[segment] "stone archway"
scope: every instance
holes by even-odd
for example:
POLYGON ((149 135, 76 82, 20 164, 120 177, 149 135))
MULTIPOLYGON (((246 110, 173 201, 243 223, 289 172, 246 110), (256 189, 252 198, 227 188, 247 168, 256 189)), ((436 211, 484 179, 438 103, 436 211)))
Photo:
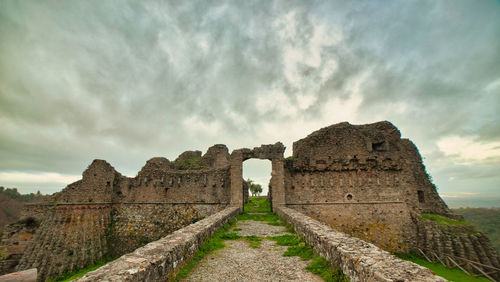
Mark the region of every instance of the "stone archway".
POLYGON ((253 150, 246 148, 234 150, 231 154, 231 167, 230 171, 231 175, 231 205, 240 207, 240 210, 243 211, 243 170, 242 172, 243 161, 253 158, 270 160, 272 164, 271 183, 272 188, 271 195, 272 200, 271 205, 273 212, 275 207, 285 204, 284 185, 284 155, 285 147, 280 141, 272 145, 262 145, 259 147, 255 147, 253 150))

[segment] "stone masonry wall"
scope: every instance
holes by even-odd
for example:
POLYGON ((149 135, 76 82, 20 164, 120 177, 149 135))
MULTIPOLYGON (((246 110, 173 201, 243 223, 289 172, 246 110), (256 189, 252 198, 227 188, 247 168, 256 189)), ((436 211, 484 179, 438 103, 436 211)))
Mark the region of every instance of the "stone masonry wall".
MULTIPOLYGON (((432 252, 441 256, 446 255, 450 255, 454 257, 464 258, 500 269, 500 260, 496 251, 491 244, 487 236, 483 233, 475 230, 473 226, 451 226, 439 225, 433 221, 420 219, 417 224, 417 241, 418 239, 417 247, 421 249, 429 257, 433 257, 432 252)), ((477 272, 477 270, 469 266, 467 270, 470 272, 477 272)), ((489 273, 492 268, 483 267, 483 271, 489 273)), ((494 277, 496 280, 500 278, 497 273, 494 277)), ((458 259, 453 259, 460 263, 463 262, 458 259)))
POLYGON ((425 212, 447 215, 452 214, 437 194, 434 186, 429 180, 418 151, 411 141, 401 139, 398 129, 387 121, 366 125, 354 125, 342 123, 323 128, 294 143, 292 158, 285 160, 285 201, 287 206, 302 212, 327 224, 337 230, 359 237, 395 253, 408 252, 416 243, 416 227, 414 221, 415 215, 425 212))
POLYGON ((108 227, 111 220, 110 215, 111 209, 111 205, 61 205, 52 208, 46 215, 23 254, 16 269, 21 270, 33 268, 37 268, 39 274, 38 278, 40 282, 51 276, 59 275, 66 271, 70 271, 81 268, 94 263, 104 258, 107 254, 109 246, 107 238, 108 227))
POLYGON ((224 209, 227 205, 183 204, 157 204, 151 203, 137 204, 131 203, 129 204, 121 204, 113 206, 112 217, 113 221, 110 227, 112 231, 113 248, 111 256, 121 255, 130 252, 146 243, 157 240, 172 232, 216 213, 224 209))
POLYGON ((329 260, 334 265, 341 268, 351 281, 448 281, 443 278, 435 275, 428 269, 407 261, 402 260, 375 246, 362 240, 334 230, 327 226, 297 211, 284 207, 278 207, 276 210, 278 215, 293 226, 299 235, 303 236, 308 243, 313 246, 314 250, 329 260))
POLYGON ((375 203, 362 203, 358 204, 344 203, 325 205, 286 205, 291 208, 307 215, 314 219, 327 224, 336 230, 359 238, 375 244, 385 250, 395 253, 408 253, 414 245, 416 229, 406 206, 404 203, 375 203))
POLYGON ((21 227, 9 233, 9 237, 2 241, 0 249, 7 257, 0 257, 0 270, 6 272, 15 269, 19 271, 34 267, 38 268, 39 278, 44 279, 93 264, 102 258, 122 255, 172 232, 220 211, 228 206, 230 199, 230 178, 229 155, 227 148, 223 145, 214 145, 202 157, 200 151, 189 151, 180 155, 177 162, 171 162, 165 158, 154 158, 148 161, 138 174, 132 178, 123 176, 104 160, 95 160, 83 173, 82 179, 69 185, 62 191, 45 198, 43 203, 26 206, 22 213, 23 217, 36 219, 40 224, 30 230, 31 237, 21 227))
POLYGON ((230 219, 239 213, 239 207, 230 207, 222 211, 181 229, 180 229, 161 239, 150 243, 138 249, 117 259, 94 271, 88 273, 75 281, 172 281, 178 272, 194 255, 200 246, 221 227, 230 219))

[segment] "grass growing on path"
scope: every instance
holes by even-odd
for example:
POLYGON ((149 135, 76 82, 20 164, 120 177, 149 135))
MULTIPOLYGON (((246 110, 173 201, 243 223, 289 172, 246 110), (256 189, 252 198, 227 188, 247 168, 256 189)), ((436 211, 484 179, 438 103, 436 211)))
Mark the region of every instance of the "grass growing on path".
POLYGON ((226 233, 234 224, 236 220, 230 220, 207 241, 203 243, 191 261, 188 262, 175 277, 175 281, 179 280, 186 277, 196 264, 206 255, 216 250, 221 249, 225 247, 224 240, 232 239, 236 236, 233 235, 240 236, 235 233, 226 233))
POLYGON ((271 207, 269 202, 268 202, 266 197, 249 197, 249 202, 244 205, 244 213, 246 213, 265 212, 263 213, 271 212, 271 207))
POLYGON ((448 280, 456 282, 486 282, 491 280, 481 277, 476 277, 469 275, 465 273, 459 269, 455 268, 456 269, 450 269, 441 264, 430 263, 425 259, 416 254, 397 254, 396 256, 402 259, 413 262, 427 268, 431 270, 436 274, 448 280))
POLYGON ((287 225, 280 217, 270 211, 270 206, 265 197, 250 197, 250 202, 244 205, 244 212, 224 226, 211 237, 208 241, 203 244, 189 263, 185 265, 175 278, 175 281, 185 278, 198 262, 206 255, 214 251, 225 247, 224 240, 234 240, 243 239, 247 241, 252 248, 259 248, 262 240, 267 239, 276 241, 278 245, 284 246, 288 246, 283 256, 298 256, 305 260, 312 260, 310 264, 305 269, 318 275, 326 281, 350 281, 347 277, 343 275, 342 271, 333 267, 327 260, 315 254, 312 248, 297 234, 291 225, 287 225), (286 226, 286 231, 292 233, 284 235, 265 238, 253 235, 251 236, 241 236, 235 232, 243 230, 240 228, 234 228, 236 222, 241 220, 247 220, 262 221, 275 226, 286 226))
MULTIPOLYGON (((331 281, 349 281, 348 277, 345 276, 340 269, 333 267, 330 262, 314 253, 312 247, 305 242, 304 239, 299 236, 291 225, 287 225, 279 216, 271 212, 269 203, 266 198, 254 197, 250 197, 250 201, 244 207, 244 213, 238 216, 238 220, 245 220, 266 221, 269 225, 280 226, 286 226, 286 231, 292 233, 279 236, 266 237, 268 239, 276 241, 279 246, 289 246, 283 255, 286 256, 298 256, 304 260, 312 260, 310 264, 305 269, 319 276, 326 281, 330 282, 331 281), (248 214, 254 212, 267 213, 265 214, 248 214)), ((253 246, 251 242, 249 246, 253 246)), ((259 238, 261 237, 253 236, 259 238)))

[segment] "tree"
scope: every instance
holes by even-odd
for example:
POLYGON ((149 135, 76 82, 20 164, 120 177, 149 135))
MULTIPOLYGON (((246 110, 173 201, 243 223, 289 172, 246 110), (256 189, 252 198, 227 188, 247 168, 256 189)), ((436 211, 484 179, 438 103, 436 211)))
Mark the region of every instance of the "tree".
POLYGON ((259 184, 254 183, 253 180, 250 179, 244 180, 246 184, 247 185, 250 192, 251 192, 252 196, 256 196, 261 195, 259 194, 263 192, 263 189, 261 185, 259 184))

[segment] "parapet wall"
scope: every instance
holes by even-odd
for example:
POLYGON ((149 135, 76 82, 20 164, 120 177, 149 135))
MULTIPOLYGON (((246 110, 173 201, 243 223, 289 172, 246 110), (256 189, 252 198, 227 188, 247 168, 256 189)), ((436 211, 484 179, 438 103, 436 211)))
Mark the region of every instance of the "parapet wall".
POLYGON ((153 203, 122 203, 113 206, 112 215, 112 224, 110 227, 114 233, 110 236, 112 248, 110 255, 114 257, 130 252, 145 244, 159 239, 174 231, 194 223, 218 212, 224 209, 228 205, 222 204, 195 204, 191 203, 177 204, 153 203))
POLYGON ((173 280, 176 274, 194 255, 201 245, 209 238, 230 219, 236 216, 239 212, 239 207, 229 207, 222 211, 174 232, 167 236, 137 249, 133 252, 125 255, 86 275, 75 281, 169 281, 173 280))
POLYGON ((428 269, 407 261, 402 260, 379 248, 372 244, 362 240, 334 230, 327 226, 301 213, 286 207, 278 207, 276 210, 277 214, 290 224, 292 224, 299 235, 303 236, 308 243, 313 246, 314 250, 329 260, 334 265, 341 268, 346 275, 353 281, 446 281, 448 280, 434 274, 428 269))

